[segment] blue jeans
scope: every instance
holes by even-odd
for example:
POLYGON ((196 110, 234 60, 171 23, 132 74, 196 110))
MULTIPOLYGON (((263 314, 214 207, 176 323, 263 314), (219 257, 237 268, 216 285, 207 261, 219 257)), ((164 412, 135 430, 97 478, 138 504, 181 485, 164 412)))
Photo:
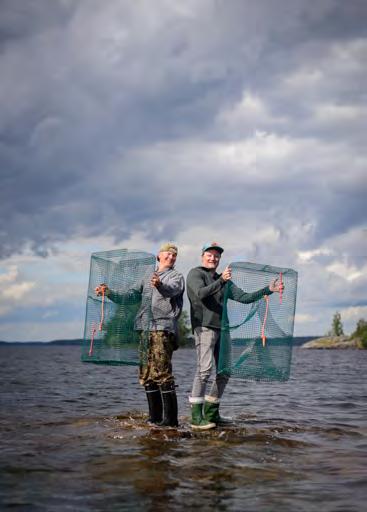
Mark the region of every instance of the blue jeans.
MULTIPOLYGON (((194 380, 190 402, 198 402, 203 400, 205 396, 206 387, 214 365, 217 372, 220 343, 220 337, 221 331, 218 329, 212 329, 205 327, 197 327, 194 331, 196 352, 197 354, 197 368, 194 380)), ((225 375, 216 373, 215 379, 212 384, 209 394, 210 398, 219 400, 222 396, 229 377, 225 375)))

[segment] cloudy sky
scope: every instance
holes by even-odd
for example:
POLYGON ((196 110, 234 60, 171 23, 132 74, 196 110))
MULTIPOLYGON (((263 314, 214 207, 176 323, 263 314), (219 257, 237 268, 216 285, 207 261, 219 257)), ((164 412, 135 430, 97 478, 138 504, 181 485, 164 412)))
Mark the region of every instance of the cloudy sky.
POLYGON ((82 337, 91 252, 119 248, 135 248, 155 253, 161 242, 173 239, 179 246, 178 269, 185 273, 200 262, 200 248, 205 241, 217 240, 226 248, 221 266, 232 261, 248 261, 292 268, 299 272, 295 335, 322 335, 329 329, 334 311, 340 311, 345 330, 351 332, 359 318, 367 318, 367 144, 367 2, 363 0, 132 0, 0 0, 0 339, 10 341, 45 340, 82 337))

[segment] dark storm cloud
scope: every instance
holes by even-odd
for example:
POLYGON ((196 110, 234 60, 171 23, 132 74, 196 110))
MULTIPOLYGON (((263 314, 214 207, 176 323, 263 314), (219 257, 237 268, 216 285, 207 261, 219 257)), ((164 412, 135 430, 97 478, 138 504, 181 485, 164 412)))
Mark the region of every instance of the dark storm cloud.
MULTIPOLYGON (((244 136, 236 125, 231 133, 216 124, 216 115, 239 102, 245 89, 255 92, 265 99, 271 118, 263 122, 248 124, 247 134, 258 128, 328 140, 345 136, 338 126, 315 122, 315 109, 324 101, 338 102, 347 97, 358 105, 365 76, 357 64, 364 49, 351 48, 349 55, 356 62, 349 74, 343 73, 343 63, 324 69, 333 57, 332 44, 364 39, 365 29, 361 21, 366 3, 326 0, 316 3, 291 0, 276 2, 212 1, 163 4, 159 7, 156 2, 29 1, 1 1, 0 44, 0 64, 2 71, 0 94, 0 161, 1 183, 0 224, 0 256, 8 256, 29 246, 38 254, 46 255, 54 243, 79 235, 111 234, 119 241, 139 229, 153 240, 175 237, 185 225, 196 222, 207 208, 237 209, 239 217, 251 210, 261 215, 262 204, 271 204, 277 190, 290 198, 282 214, 286 217, 301 205, 303 212, 318 218, 317 240, 363 222, 361 195, 348 188, 338 198, 332 183, 326 198, 316 192, 316 202, 310 202, 313 183, 300 174, 281 188, 278 182, 246 183, 223 164, 214 177, 212 167, 201 161, 199 150, 194 154, 196 169, 188 169, 183 148, 179 164, 170 158, 176 141, 195 140, 219 140, 244 136), (174 143, 154 161, 142 157, 134 158, 130 155, 162 141, 174 143), (320 70, 321 80, 305 90, 296 80, 303 68, 320 70), (337 199, 349 206, 341 216, 337 199), (279 117, 287 118, 282 125, 273 120, 279 117), (287 82, 284 78, 293 74, 297 78, 287 82)), ((353 122, 346 137, 352 138, 355 131, 353 122)))
POLYGON ((38 33, 42 32, 46 29, 64 24, 69 20, 73 12, 74 6, 77 0, 60 1, 50 2, 47 0, 29 0, 25 2, 22 0, 0 0, 0 47, 13 42, 18 39, 21 40, 38 33))

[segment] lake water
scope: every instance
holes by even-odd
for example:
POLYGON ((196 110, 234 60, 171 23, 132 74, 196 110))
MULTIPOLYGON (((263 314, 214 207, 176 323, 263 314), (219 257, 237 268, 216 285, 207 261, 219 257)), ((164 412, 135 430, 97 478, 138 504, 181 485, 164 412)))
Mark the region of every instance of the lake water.
POLYGON ((291 377, 287 383, 256 383, 233 379, 227 387, 221 413, 234 416, 234 427, 201 433, 191 433, 188 423, 189 408, 188 400, 195 367, 195 352, 189 348, 175 352, 174 365, 178 391, 180 426, 179 430, 149 428, 145 422, 147 410, 144 392, 137 382, 136 367, 98 366, 80 363, 80 348, 73 346, 9 346, 0 346, 1 413, 0 418, 0 510, 49 511, 187 511, 266 511, 349 512, 366 510, 367 486, 367 388, 366 378, 367 351, 319 351, 294 348, 291 377))

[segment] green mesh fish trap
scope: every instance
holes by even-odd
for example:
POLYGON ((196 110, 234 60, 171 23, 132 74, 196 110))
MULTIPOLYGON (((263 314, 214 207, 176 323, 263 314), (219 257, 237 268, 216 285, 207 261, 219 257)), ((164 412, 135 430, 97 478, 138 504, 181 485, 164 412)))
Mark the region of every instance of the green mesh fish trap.
POLYGON ((99 364, 122 365, 138 365, 145 360, 149 338, 149 330, 151 318, 151 301, 152 289, 150 285, 150 280, 155 268, 155 256, 148 253, 123 249, 92 253, 91 260, 83 344, 81 357, 82 361, 99 364), (100 287, 100 294, 98 297, 95 288, 100 287))
POLYGON ((297 287, 297 272, 291 269, 275 267, 245 262, 235 262, 230 265, 232 272, 232 283, 245 292, 252 293, 262 289, 269 285, 272 280, 277 278, 284 283, 284 293, 273 293, 267 296, 261 293, 256 301, 247 304, 231 298, 234 294, 229 284, 226 285, 224 300, 218 370, 229 376, 252 380, 267 381, 286 381, 290 374, 294 321, 297 287))

